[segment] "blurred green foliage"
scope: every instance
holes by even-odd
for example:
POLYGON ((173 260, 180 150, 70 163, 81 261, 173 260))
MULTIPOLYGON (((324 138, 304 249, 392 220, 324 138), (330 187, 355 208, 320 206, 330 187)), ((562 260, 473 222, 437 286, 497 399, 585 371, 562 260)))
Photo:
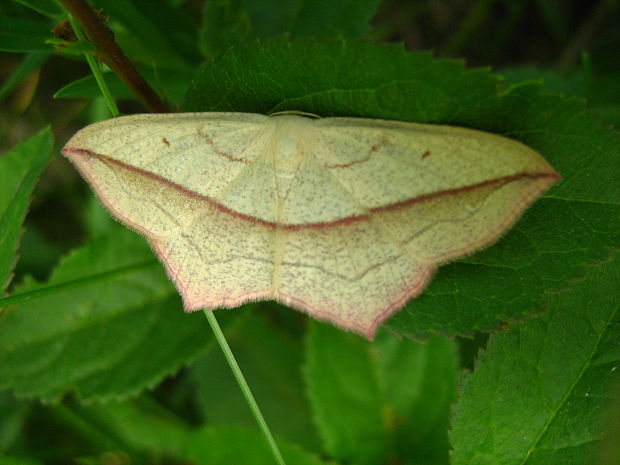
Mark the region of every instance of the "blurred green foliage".
MULTIPOLYGON (((172 110, 273 112, 292 108, 327 115, 365 116, 468 126, 513 137, 540 151, 565 178, 492 249, 443 268, 428 291, 389 321, 373 343, 315 322, 298 312, 267 302, 217 314, 289 464, 620 464, 617 442, 620 359, 620 278, 618 258, 620 207, 620 120, 620 1, 593 2, 546 0, 403 1, 351 0, 92 0, 122 48, 172 110)), ((0 3, 0 151, 0 239, 0 279, 9 297, 28 296, 3 307, 0 320, 0 464, 274 464, 201 314, 184 315, 176 293, 144 241, 111 220, 57 149, 80 127, 109 116, 81 54, 91 46, 77 42, 69 48, 64 9, 55 0, 14 0, 0 3)), ((111 72, 103 73, 124 114, 145 111, 131 91, 111 72)))

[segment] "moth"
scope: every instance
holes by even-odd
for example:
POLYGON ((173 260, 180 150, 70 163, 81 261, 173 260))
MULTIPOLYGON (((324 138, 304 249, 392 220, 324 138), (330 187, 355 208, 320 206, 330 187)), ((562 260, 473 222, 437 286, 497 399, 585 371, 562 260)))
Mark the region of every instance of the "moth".
POLYGON ((490 246, 516 222, 526 208, 557 182, 560 177, 539 153, 519 142, 493 134, 465 128, 365 118, 321 118, 306 113, 282 113, 269 116, 243 113, 183 113, 132 115, 96 123, 79 131, 62 150, 92 187, 103 204, 122 223, 146 237, 180 293, 187 311, 238 306, 248 301, 274 300, 372 339, 379 325, 424 290, 439 265, 490 246))

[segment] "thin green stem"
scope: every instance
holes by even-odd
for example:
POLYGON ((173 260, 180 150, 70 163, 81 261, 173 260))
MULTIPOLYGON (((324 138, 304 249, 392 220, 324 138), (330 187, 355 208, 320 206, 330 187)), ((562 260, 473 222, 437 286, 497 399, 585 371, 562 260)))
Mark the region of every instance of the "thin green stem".
POLYGON ((158 261, 152 260, 147 261, 101 273, 96 274, 86 277, 50 286, 5 297, 0 297, 0 308, 5 307, 9 305, 21 303, 29 301, 88 284, 100 281, 107 278, 120 276, 120 275, 137 271, 141 269, 156 265, 158 261))
MULTIPOLYGON (((85 57, 96 81, 101 91, 109 109, 113 117, 117 117, 120 113, 113 97, 104 79, 100 69, 94 57, 88 53, 84 53, 85 57)), ((84 35, 80 27, 73 17, 69 13, 68 17, 77 38, 82 41, 86 40, 84 35)))
POLYGON ((269 444, 278 465, 286 465, 278 447, 256 402, 236 360, 216 319, 212 311, 203 310, 228 363, 245 398, 258 424, 269 444))

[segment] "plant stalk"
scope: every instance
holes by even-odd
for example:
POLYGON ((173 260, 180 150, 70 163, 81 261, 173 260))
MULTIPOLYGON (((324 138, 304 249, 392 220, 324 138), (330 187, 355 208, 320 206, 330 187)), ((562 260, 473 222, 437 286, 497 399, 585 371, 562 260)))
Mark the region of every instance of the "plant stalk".
POLYGON ((109 29, 103 25, 93 9, 83 0, 59 0, 78 23, 110 69, 118 75, 120 79, 124 81, 140 100, 152 113, 163 113, 168 111, 166 104, 162 101, 156 93, 137 71, 131 62, 116 42, 113 35, 109 29))
MULTIPOLYGON (((102 94, 110 112, 113 117, 117 117, 120 113, 113 97, 110 92, 99 67, 94 57, 89 53, 85 53, 84 55, 102 94)), ((84 35, 79 25, 73 16, 69 15, 69 20, 77 38, 80 40, 85 40, 84 35)))
POLYGON ((216 319, 212 311, 208 310, 203 310, 228 363, 244 396, 259 426, 267 440, 270 446, 276 461, 279 465, 286 465, 286 464, 263 416, 256 402, 237 362, 216 319))

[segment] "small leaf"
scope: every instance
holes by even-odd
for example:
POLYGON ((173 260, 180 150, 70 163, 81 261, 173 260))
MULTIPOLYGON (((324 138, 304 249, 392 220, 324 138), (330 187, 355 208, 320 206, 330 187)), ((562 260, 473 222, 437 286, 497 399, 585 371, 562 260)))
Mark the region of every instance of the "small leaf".
POLYGON ((94 47, 90 42, 84 41, 80 41, 72 42, 57 38, 46 39, 45 43, 55 46, 56 51, 63 54, 68 55, 82 55, 86 53, 92 53, 95 51, 94 47))
MULTIPOLYGON (((183 99, 183 95, 191 79, 192 73, 188 70, 176 68, 168 69, 154 69, 151 67, 138 67, 138 70, 145 79, 167 99, 173 102, 178 102, 183 99)), ((93 76, 90 76, 78 79, 66 85, 56 92, 53 98, 96 98, 101 96, 101 92, 93 76)), ((112 72, 103 73, 105 81, 114 97, 118 99, 136 99, 135 94, 112 72)))
POLYGON ((30 203, 31 193, 41 173, 49 160, 53 144, 52 135, 50 129, 45 129, 35 136, 21 143, 8 153, 0 157, 0 296, 10 282, 11 274, 15 261, 15 255, 22 229, 22 224, 30 203))

